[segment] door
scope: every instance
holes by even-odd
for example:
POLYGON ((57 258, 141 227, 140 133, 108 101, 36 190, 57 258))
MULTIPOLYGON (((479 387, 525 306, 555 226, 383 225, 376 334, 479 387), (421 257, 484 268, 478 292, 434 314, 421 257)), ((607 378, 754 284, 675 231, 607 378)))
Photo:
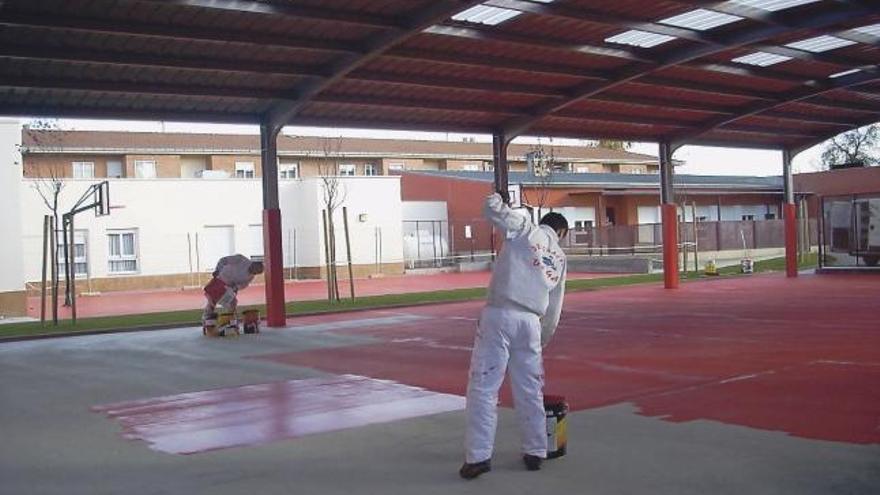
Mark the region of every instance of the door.
POLYGON ((212 272, 220 258, 221 258, 235 253, 234 238, 234 226, 205 226, 203 234, 201 237, 201 271, 212 272))

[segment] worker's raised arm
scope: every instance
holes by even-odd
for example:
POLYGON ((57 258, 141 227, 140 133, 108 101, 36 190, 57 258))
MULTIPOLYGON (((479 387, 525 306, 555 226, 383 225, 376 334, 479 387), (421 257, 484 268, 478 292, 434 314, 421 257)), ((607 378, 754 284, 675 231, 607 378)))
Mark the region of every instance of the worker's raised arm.
POLYGON ((528 218, 513 211, 504 201, 499 193, 494 193, 486 198, 483 211, 485 217, 493 223, 498 228, 504 231, 510 237, 517 237, 528 235, 534 227, 532 223, 528 218))

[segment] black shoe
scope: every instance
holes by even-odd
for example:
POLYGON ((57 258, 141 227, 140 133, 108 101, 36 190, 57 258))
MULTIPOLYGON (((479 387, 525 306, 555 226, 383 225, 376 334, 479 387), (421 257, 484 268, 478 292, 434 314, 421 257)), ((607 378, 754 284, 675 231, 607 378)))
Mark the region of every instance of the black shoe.
POLYGON ((475 463, 464 463, 459 472, 460 476, 465 479, 472 479, 476 478, 482 474, 491 471, 491 463, 488 459, 484 461, 475 463))
POLYGON ((535 471, 540 470, 543 460, 542 458, 534 455, 526 454, 522 457, 524 462, 527 470, 531 471, 535 471))

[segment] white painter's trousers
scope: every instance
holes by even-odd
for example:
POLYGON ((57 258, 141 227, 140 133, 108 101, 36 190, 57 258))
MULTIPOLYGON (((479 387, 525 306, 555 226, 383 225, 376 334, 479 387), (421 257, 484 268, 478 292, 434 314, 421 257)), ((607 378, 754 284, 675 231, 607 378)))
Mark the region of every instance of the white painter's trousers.
POLYGON ((475 339, 470 368, 466 410, 467 424, 465 444, 467 463, 482 462, 492 457, 497 421, 498 393, 508 367, 514 402, 514 406, 522 437, 522 453, 545 457, 547 449, 546 422, 543 400, 544 373, 542 364, 541 329, 539 317, 534 314, 513 309, 486 307, 482 312, 475 339))

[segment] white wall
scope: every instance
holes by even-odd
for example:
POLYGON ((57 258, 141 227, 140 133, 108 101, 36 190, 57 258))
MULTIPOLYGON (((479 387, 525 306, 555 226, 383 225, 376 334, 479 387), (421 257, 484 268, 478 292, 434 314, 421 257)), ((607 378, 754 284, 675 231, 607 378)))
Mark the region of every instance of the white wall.
MULTIPOLYGON (((3 240, 0 244, 0 292, 19 291, 24 290, 22 256, 23 245, 19 241, 22 236, 21 209, 20 202, 21 197, 20 188, 22 173, 21 158, 18 152, 21 136, 20 124, 17 119, 0 119, 0 150, 4 150, 0 164, 0 236, 3 240)), ((35 220, 38 233, 42 228, 42 216, 35 220)))
MULTIPOLYGON (((251 257, 259 239, 254 230, 262 224, 261 182, 257 180, 233 179, 121 179, 110 181, 111 215, 97 218, 90 211, 76 215, 76 230, 86 230, 89 276, 95 278, 122 275, 156 275, 211 271, 224 243, 207 244, 220 227, 229 226, 232 232, 231 250, 251 257), (114 274, 109 271, 109 231, 136 229, 139 270, 134 274, 114 274)), ((376 262, 375 229, 381 228, 383 240, 383 262, 402 262, 400 177, 341 178, 345 192, 344 206, 348 208, 353 264, 372 264, 376 262), (366 214, 364 223, 358 220, 359 214, 366 214)), ((279 186, 285 266, 293 266, 293 243, 296 238, 296 266, 322 266, 324 247, 321 226, 321 184, 319 179, 281 181, 279 186)), ((38 280, 40 276, 42 215, 48 212, 33 187, 33 180, 20 181, 17 190, 21 195, 21 219, 24 225, 23 250, 12 259, 23 259, 25 280, 38 280)), ((72 205, 94 181, 69 179, 61 196, 62 211, 68 211, 72 205)), ((341 206, 336 213, 337 258, 343 263, 346 259, 341 206)), ((22 280, 20 273, 12 279, 22 280)))

